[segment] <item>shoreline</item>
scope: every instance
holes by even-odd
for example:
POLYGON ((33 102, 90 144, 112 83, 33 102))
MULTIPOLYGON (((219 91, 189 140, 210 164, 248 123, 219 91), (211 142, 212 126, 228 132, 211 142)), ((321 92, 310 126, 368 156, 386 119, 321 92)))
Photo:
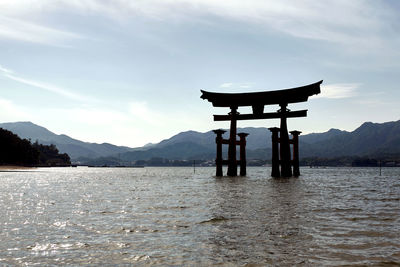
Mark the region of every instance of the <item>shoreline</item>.
POLYGON ((15 165, 0 165, 0 170, 23 170, 36 169, 36 167, 31 167, 15 165))

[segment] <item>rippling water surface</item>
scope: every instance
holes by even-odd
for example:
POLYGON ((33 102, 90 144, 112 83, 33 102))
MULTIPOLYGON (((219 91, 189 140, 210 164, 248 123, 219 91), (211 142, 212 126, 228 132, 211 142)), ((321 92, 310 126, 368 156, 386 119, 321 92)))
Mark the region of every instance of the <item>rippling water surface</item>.
POLYGON ((270 168, 248 168, 248 177, 214 178, 214 168, 197 168, 196 173, 190 168, 44 168, 26 172, 0 172, 0 264, 20 265, 89 264, 97 265, 114 264, 155 265, 275 265, 284 266, 355 265, 400 266, 400 168, 384 168, 380 177, 379 170, 371 168, 347 168, 303 169, 301 178, 281 179, 269 178, 270 168))

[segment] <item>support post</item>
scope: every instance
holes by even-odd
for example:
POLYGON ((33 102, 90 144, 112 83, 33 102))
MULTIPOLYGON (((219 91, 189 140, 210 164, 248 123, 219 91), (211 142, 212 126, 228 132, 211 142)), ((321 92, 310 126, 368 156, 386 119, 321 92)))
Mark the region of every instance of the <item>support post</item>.
POLYGON ((228 168, 227 175, 230 176, 237 176, 237 171, 236 150, 236 145, 237 125, 237 115, 238 115, 236 106, 232 106, 231 108, 231 112, 229 114, 231 119, 230 128, 229 146, 228 149, 228 168))
POLYGON ((215 138, 216 146, 216 161, 215 159, 216 167, 216 176, 223 176, 223 170, 222 166, 223 161, 222 154, 222 139, 223 141, 222 135, 227 131, 220 129, 216 130, 213 130, 213 131, 216 135, 216 140, 215 138))
POLYGON ((248 136, 248 133, 239 133, 238 135, 240 138, 240 142, 239 140, 240 146, 240 176, 246 176, 246 136, 248 136))
POLYGON ((284 177, 291 177, 292 175, 291 164, 290 160, 291 161, 289 137, 287 127, 287 118, 286 113, 288 112, 287 107, 287 103, 286 103, 279 104, 281 108, 279 112, 281 113, 280 134, 280 146, 281 168, 281 176, 284 177))
POLYGON ((271 134, 272 142, 272 167, 271 176, 277 178, 281 177, 280 176, 279 163, 279 138, 278 134, 281 128, 273 127, 268 129, 273 133, 271 134))
POLYGON ((292 134, 293 138, 293 176, 297 177, 300 176, 299 163, 299 135, 302 133, 299 131, 291 131, 290 133, 292 134))

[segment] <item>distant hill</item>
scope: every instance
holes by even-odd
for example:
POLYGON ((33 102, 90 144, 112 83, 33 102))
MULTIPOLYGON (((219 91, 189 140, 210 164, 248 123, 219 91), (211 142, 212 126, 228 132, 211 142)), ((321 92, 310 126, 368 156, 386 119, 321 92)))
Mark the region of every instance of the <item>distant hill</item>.
MULTIPOLYGON (((185 131, 177 134, 168 139, 166 139, 157 144, 153 144, 150 148, 160 148, 168 146, 179 143, 194 143, 201 146, 210 147, 215 148, 215 135, 212 130, 204 133, 193 131, 185 131)), ((238 128, 237 133, 244 132, 249 134, 249 137, 247 141, 247 148, 250 149, 266 148, 271 146, 271 142, 270 133, 268 129, 263 127, 257 127, 259 128, 251 127, 245 128, 238 128)), ((223 136, 225 139, 229 138, 229 131, 225 129, 227 132, 223 136)))
MULTIPOLYGON (((207 160, 215 158, 215 152, 216 148, 215 141, 215 134, 211 131, 203 133, 191 131, 182 132, 158 143, 138 151, 134 151, 121 154, 121 159, 126 161, 147 160, 156 157, 162 157, 168 159, 178 160, 187 159, 202 159, 207 160)), ((238 128, 237 133, 242 132, 249 133, 246 146, 248 159, 270 159, 271 155, 271 133, 267 128, 261 127, 249 127, 245 128, 238 128)), ((346 132, 335 129, 332 129, 325 133, 317 133, 301 136, 301 141, 303 145, 307 147, 307 154, 312 154, 316 149, 313 148, 313 144, 324 141, 328 139, 342 134, 346 132)), ((223 137, 227 140, 229 132, 227 131, 223 137)), ((226 155, 227 146, 224 146, 223 150, 226 155)))
MULTIPOLYGON (((333 129, 323 133, 314 133, 300 136, 300 157, 322 157, 329 158, 349 156, 362 156, 381 157, 387 155, 391 155, 400 154, 400 120, 395 122, 379 123, 366 122, 354 131, 350 132, 333 129)), ((124 160, 133 161, 140 159, 149 159, 153 157, 163 157, 169 159, 213 159, 215 156, 215 134, 211 131, 204 133, 190 131, 183 132, 152 146, 143 151, 128 152, 121 155, 124 160)), ((237 132, 245 132, 249 133, 247 144, 247 159, 270 159, 271 155, 271 134, 267 128, 253 128, 239 128, 237 132)), ((224 138, 228 138, 228 132, 226 132, 224 138)), ((223 146, 226 154, 227 146, 223 146)))
MULTIPOLYGON (((156 144, 149 144, 140 148, 123 147, 105 143, 99 144, 83 142, 64 135, 57 135, 42 127, 29 122, 1 123, 0 128, 8 129, 23 138, 27 138, 45 144, 55 144, 62 153, 68 153, 74 162, 78 159, 88 162, 96 162, 92 160, 101 157, 104 163, 107 157, 110 162, 123 161, 127 163, 139 160, 148 160, 154 158, 163 158, 172 160, 199 159, 210 160, 215 158, 215 134, 211 131, 203 133, 194 131, 181 132, 156 144)), ((400 120, 395 122, 379 123, 366 122, 354 131, 350 132, 333 129, 323 133, 314 133, 300 136, 300 157, 323 157, 328 158, 348 156, 378 156, 400 154, 400 120)), ((238 128, 238 132, 250 133, 247 139, 247 159, 271 159, 271 135, 267 128, 259 128, 249 127, 247 128, 238 128)), ((228 147, 224 146, 224 156, 228 147)), ((229 138, 226 132, 223 138, 229 138)))
MULTIPOLYGON (((352 156, 381 156, 400 153, 400 121, 394 121, 396 122, 376 123, 368 122, 364 123, 358 128, 352 132, 339 132, 325 140, 319 140, 316 142, 310 142, 304 146, 302 156, 305 157, 310 156, 329 157, 352 156)), ((303 141, 308 138, 303 138, 302 141, 303 141)))
POLYGON ((50 131, 43 127, 30 122, 14 122, 10 123, 0 123, 0 128, 6 129, 16 134, 23 139, 29 139, 33 142, 37 141, 42 144, 49 145, 54 143, 61 153, 67 153, 73 161, 81 157, 89 158, 93 158, 113 155, 130 151, 131 148, 121 146, 117 146, 106 143, 101 144, 84 142, 74 139, 66 135, 58 135, 50 131))
POLYGON ((301 135, 301 137, 300 137, 302 142, 310 144, 314 144, 319 142, 323 142, 329 139, 340 135, 348 132, 335 129, 334 130, 333 128, 328 131, 324 133, 313 133, 305 135, 301 135))

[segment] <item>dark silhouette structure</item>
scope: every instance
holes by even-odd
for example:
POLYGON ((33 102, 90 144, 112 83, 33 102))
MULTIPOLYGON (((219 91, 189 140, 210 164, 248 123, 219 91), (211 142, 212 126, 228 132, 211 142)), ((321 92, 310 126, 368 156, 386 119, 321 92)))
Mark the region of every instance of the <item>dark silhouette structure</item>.
POLYGON ((214 121, 230 121, 230 130, 229 139, 226 140, 222 138, 223 130, 215 130, 216 135, 217 151, 216 163, 217 167, 216 176, 222 176, 222 165, 228 165, 227 176, 237 176, 237 165, 240 164, 241 168, 241 176, 246 174, 245 138, 247 134, 239 134, 240 140, 236 141, 237 129, 237 121, 242 120, 265 119, 280 119, 280 128, 270 128, 272 135, 272 171, 271 175, 274 177, 284 177, 299 176, 299 156, 298 141, 299 131, 291 131, 293 138, 289 139, 287 124, 287 118, 302 117, 307 117, 307 110, 292 111, 287 108, 288 104, 306 102, 310 96, 320 93, 320 86, 323 81, 321 81, 308 85, 300 87, 280 90, 245 93, 223 93, 209 92, 202 90, 201 98, 210 101, 214 107, 228 107, 231 111, 226 115, 214 115, 214 121), (264 109, 265 105, 279 105, 280 109, 275 112, 264 113, 264 109), (251 106, 253 114, 241 114, 237 112, 238 107, 251 106), (228 160, 224 161, 222 158, 222 144, 228 144, 228 160), (236 161, 236 145, 240 145, 240 160, 236 161), (291 156, 290 147, 291 143, 293 147, 293 159, 291 156))
POLYGON ((222 139, 222 135, 227 131, 219 129, 213 131, 216 135, 216 144, 217 148, 216 155, 216 176, 223 176, 222 165, 228 165, 228 171, 228 176, 237 176, 237 165, 240 164, 240 175, 245 177, 246 173, 246 139, 247 133, 238 133, 237 135, 241 138, 238 140, 236 140, 236 134, 234 135, 233 139, 222 139), (222 144, 227 144, 229 145, 228 149, 228 153, 234 153, 234 167, 229 167, 232 166, 228 156, 228 160, 223 160, 222 153, 222 144), (238 162, 236 159, 236 147, 238 144, 240 147, 240 159, 238 162), (232 144, 230 140, 234 140, 234 148, 232 149, 230 144, 232 144))

